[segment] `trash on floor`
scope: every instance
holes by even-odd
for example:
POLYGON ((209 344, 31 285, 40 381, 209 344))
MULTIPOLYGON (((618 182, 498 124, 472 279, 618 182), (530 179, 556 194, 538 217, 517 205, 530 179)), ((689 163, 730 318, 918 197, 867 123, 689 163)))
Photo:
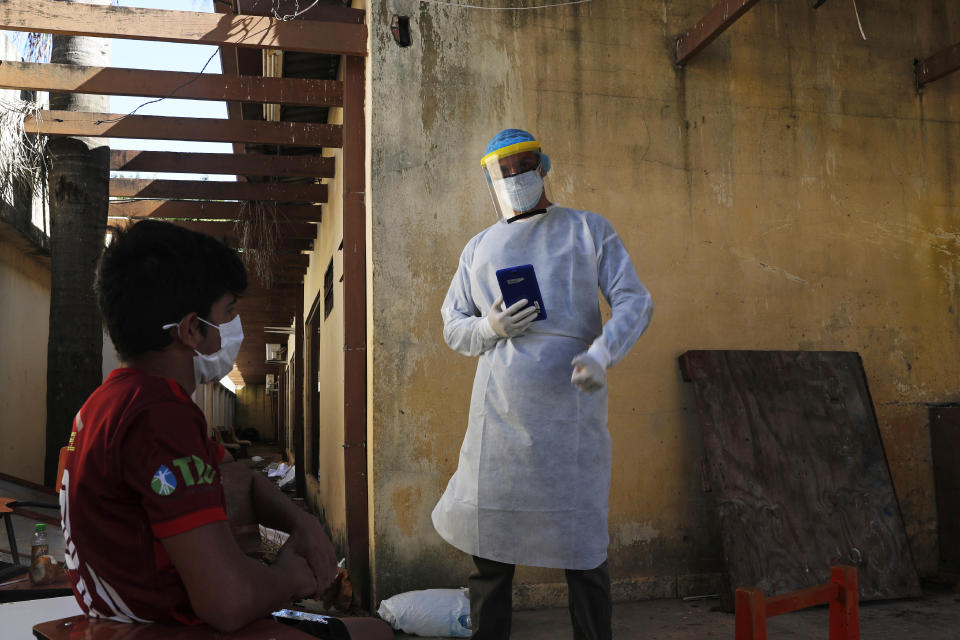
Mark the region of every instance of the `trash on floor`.
POLYGON ((279 463, 272 463, 266 468, 268 477, 280 477, 284 476, 287 471, 289 467, 284 461, 279 463))
POLYGON ((286 470, 282 477, 278 483, 278 487, 282 488, 294 481, 295 477, 295 465, 290 465, 286 470))
POLYGON ((466 588, 460 589, 430 589, 400 593, 382 601, 377 614, 394 629, 409 634, 424 636, 467 637, 471 636, 470 621, 470 603, 466 588))

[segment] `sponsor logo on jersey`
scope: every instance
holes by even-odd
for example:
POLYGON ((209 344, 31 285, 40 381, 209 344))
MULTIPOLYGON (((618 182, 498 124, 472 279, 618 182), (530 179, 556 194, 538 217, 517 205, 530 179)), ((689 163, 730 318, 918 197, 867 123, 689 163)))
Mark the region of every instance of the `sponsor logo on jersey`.
POLYGON ((157 494, 163 496, 171 495, 176 489, 178 484, 175 476, 171 470, 164 465, 161 464, 153 476, 151 483, 152 490, 157 494))
POLYGON ((216 471, 214 467, 205 463, 201 458, 195 455, 182 457, 172 461, 177 468, 186 487, 203 484, 211 484, 216 476, 216 471))
POLYGON ((176 473, 165 465, 161 465, 155 473, 151 482, 151 487, 156 494, 163 496, 168 496, 174 493, 180 484, 187 488, 202 485, 208 485, 212 484, 216 475, 215 467, 208 464, 198 456, 192 455, 172 460, 171 465, 176 471, 176 473))

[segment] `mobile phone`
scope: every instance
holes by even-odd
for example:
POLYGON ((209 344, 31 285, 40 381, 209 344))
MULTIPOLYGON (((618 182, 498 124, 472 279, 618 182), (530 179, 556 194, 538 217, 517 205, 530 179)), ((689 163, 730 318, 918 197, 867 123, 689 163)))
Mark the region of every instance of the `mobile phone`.
POLYGON ((276 621, 293 627, 301 631, 323 640, 350 640, 349 632, 341 620, 335 617, 288 609, 282 609, 271 614, 276 621))
POLYGON ((503 295, 505 307, 508 307, 520 300, 525 298, 528 302, 528 306, 532 305, 539 311, 533 321, 547 319, 547 314, 538 284, 534 268, 531 264, 526 264, 497 270, 496 274, 502 295, 503 295))

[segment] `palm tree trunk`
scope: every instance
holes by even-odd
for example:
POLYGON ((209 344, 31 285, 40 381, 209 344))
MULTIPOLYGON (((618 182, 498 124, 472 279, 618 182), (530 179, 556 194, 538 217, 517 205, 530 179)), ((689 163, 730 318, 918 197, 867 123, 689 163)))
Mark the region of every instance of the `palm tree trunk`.
MULTIPOLYGON (((44 482, 48 487, 55 483, 59 449, 68 443, 74 417, 88 396, 101 383, 103 338, 100 316, 93 288, 96 263, 103 248, 108 208, 109 178, 109 140, 84 138, 54 138, 48 142, 51 270, 51 288, 47 372, 47 413, 44 482)), ((51 63, 109 66, 110 41, 106 39, 53 35, 51 63)), ((109 113, 109 98, 105 96, 51 93, 50 109, 109 113)), ((88 4, 109 5, 111 0, 84 0, 88 4)))

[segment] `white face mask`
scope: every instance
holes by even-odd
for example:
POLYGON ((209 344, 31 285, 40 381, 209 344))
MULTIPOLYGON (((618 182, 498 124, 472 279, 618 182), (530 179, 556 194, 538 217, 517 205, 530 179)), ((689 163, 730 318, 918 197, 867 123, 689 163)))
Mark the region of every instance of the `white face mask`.
MULTIPOLYGON (((243 333, 240 318, 238 314, 230 321, 220 325, 216 325, 198 316, 198 320, 218 330, 220 337, 220 349, 211 354, 202 354, 195 349, 196 354, 193 359, 195 380, 198 385, 216 381, 221 379, 231 371, 243 340, 243 333)), ((162 326, 163 331, 177 326, 179 334, 180 328, 179 323, 172 323, 162 326)))
POLYGON ((196 384, 203 384, 219 380, 225 376, 232 370, 243 339, 243 332, 239 315, 228 322, 220 325, 215 325, 203 319, 198 317, 200 321, 217 329, 220 335, 220 349, 211 354, 202 354, 197 350, 193 360, 196 384))
MULTIPOLYGON (((495 181, 494 186, 500 198, 501 203, 506 203, 515 212, 525 212, 531 210, 538 203, 543 192, 544 184, 539 169, 520 174, 495 181)), ((505 216, 512 215, 512 213, 504 211, 505 216)))

